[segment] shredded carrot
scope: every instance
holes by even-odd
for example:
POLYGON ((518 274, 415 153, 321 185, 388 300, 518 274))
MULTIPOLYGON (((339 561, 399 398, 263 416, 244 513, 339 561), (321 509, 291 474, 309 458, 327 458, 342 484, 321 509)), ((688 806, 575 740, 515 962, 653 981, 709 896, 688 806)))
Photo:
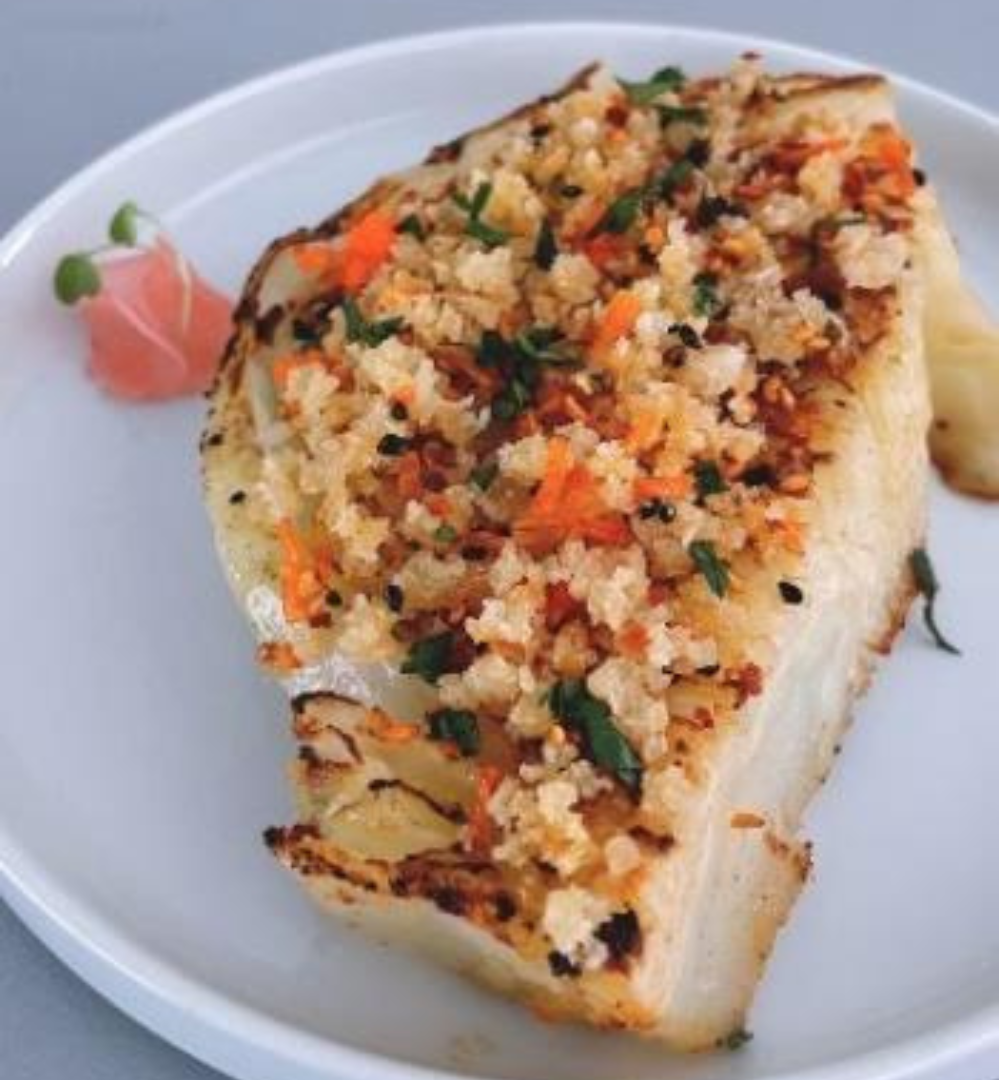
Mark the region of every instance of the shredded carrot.
POLYGON ((654 445, 658 440, 662 430, 662 422, 658 412, 650 409, 639 409, 632 420, 625 438, 625 446, 634 453, 648 449, 654 445))
POLYGON ((638 622, 630 621, 622 627, 616 638, 615 643, 620 652, 633 659, 644 659, 650 640, 648 630, 638 622))
POLYGON ((418 499, 423 492, 422 473, 422 464, 418 452, 410 450, 400 457, 396 475, 396 484, 399 494, 406 499, 418 499))
POLYGON ((611 299, 598 325, 592 344, 593 352, 598 357, 606 352, 622 337, 629 333, 634 326, 641 312, 641 303, 638 297, 626 291, 618 291, 611 299))
POLYGON ((328 243, 309 243, 302 245, 298 245, 292 249, 292 254, 297 266, 303 273, 313 276, 322 276, 330 273, 334 270, 337 261, 335 249, 328 243))
POLYGON ((911 146, 891 124, 878 124, 873 126, 865 138, 861 146, 862 153, 866 156, 876 158, 888 169, 908 169, 910 162, 911 146))
POLYGON ((397 390, 393 395, 393 400, 398 403, 406 407, 410 406, 414 403, 416 395, 415 387, 411 384, 397 390))
POLYGON ((638 502, 644 502, 650 499, 659 498, 686 498, 693 492, 693 482, 688 474, 676 474, 668 477, 640 477, 635 479, 632 490, 635 498, 638 502))
POLYGON ((292 372, 304 367, 319 365, 325 365, 327 361, 325 354, 319 349, 309 349, 301 352, 292 352, 279 356, 272 363, 271 372, 274 383, 280 392, 285 391, 292 372))
POLYGON ((278 641, 262 642, 257 650, 257 658, 259 663, 270 672, 281 674, 291 673, 301 667, 301 661, 290 643, 278 641))
POLYGON ((487 853, 491 845, 494 831, 493 823, 488 811, 489 801, 503 778, 501 770, 494 765, 484 764, 476 768, 474 799, 468 815, 468 842, 473 851, 483 854, 487 853))
POLYGON ((391 217, 382 210, 374 209, 364 215, 346 231, 337 269, 338 281, 345 289, 352 292, 363 288, 389 256, 396 237, 395 225, 391 217))
POLYGON ((305 539, 288 519, 282 519, 276 527, 281 550, 279 574, 283 610, 286 618, 291 622, 308 620, 315 612, 323 593, 323 578, 328 569, 329 557, 326 553, 311 550, 305 539))
POLYGON ((578 522, 570 531, 570 535, 604 546, 621 546, 630 542, 632 538, 632 533, 626 521, 620 514, 608 513, 601 516, 578 522))
POLYGON ((386 743, 401 744, 409 742, 419 736, 419 728, 415 725, 398 722, 379 709, 370 709, 366 717, 368 729, 374 737, 386 743))
POLYGON ((442 518, 446 518, 452 511, 452 506, 450 501, 446 495, 436 492, 431 492, 425 496, 424 502, 428 509, 436 516, 442 518))
POLYGON ((541 483, 527 511, 514 523, 513 532, 515 539, 528 550, 537 554, 550 550, 566 539, 575 537, 599 544, 616 545, 627 543, 631 536, 627 523, 621 515, 609 511, 601 495, 597 481, 586 467, 575 463, 569 443, 565 439, 556 437, 548 442, 545 472, 541 483))
POLYGON ((610 233, 601 233, 596 236, 585 240, 580 245, 581 252, 586 256, 596 269, 603 270, 607 264, 622 256, 627 246, 627 241, 624 237, 610 233))

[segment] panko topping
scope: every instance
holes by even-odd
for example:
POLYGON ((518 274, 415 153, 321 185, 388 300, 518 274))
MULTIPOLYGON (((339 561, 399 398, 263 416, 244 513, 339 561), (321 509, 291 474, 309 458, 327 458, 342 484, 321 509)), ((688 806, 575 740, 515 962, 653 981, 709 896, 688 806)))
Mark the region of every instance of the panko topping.
POLYGON ((851 126, 822 110, 761 137, 752 117, 780 97, 780 87, 748 56, 724 79, 689 80, 671 67, 638 84, 599 74, 563 96, 532 105, 468 161, 442 147, 437 156, 458 166, 438 188, 389 184, 340 222, 338 235, 291 248, 297 270, 312 281, 310 299, 267 361, 269 411, 258 429, 268 460, 251 509, 280 539, 275 578, 301 663, 335 650, 358 660, 384 660, 434 688, 439 699, 418 733, 476 762, 478 799, 461 832, 464 848, 514 869, 541 866, 553 885, 539 923, 549 940, 556 975, 603 964, 634 927, 597 882, 624 881, 640 867, 642 846, 673 843, 670 808, 696 780, 684 770, 684 747, 722 735, 763 687, 776 657, 759 611, 809 603, 794 580, 807 544, 813 471, 825 460, 835 393, 849 393, 850 370, 884 331, 905 272, 916 179, 907 142, 890 125, 851 126))

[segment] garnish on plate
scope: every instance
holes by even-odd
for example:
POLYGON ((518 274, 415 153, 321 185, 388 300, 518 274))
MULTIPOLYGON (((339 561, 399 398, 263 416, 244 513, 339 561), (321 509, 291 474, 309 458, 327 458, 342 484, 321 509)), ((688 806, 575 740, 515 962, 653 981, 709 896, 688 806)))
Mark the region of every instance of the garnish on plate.
POLYGON ((108 242, 95 249, 68 253, 56 266, 52 283, 58 301, 78 308, 86 324, 90 340, 88 370, 93 379, 111 395, 132 400, 155 400, 204 392, 211 384, 231 329, 231 302, 198 275, 184 256, 167 239, 160 224, 131 200, 121 205, 108 223, 108 242))
POLYGON ((939 583, 928 552, 923 548, 917 548, 910 553, 909 562, 918 590, 924 599, 923 614, 924 622, 936 646, 942 650, 954 655, 960 655, 961 651, 944 636, 937 623, 935 613, 935 604, 939 589, 939 583))

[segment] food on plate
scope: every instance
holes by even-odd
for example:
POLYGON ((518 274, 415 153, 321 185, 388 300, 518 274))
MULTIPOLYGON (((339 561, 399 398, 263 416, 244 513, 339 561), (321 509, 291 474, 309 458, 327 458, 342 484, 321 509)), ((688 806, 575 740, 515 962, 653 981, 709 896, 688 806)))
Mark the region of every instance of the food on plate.
POLYGON ((78 306, 89 333, 88 371, 95 382, 113 396, 136 400, 155 400, 200 393, 210 388, 232 326, 232 303, 203 279, 149 217, 129 202, 116 211, 108 230, 112 246, 93 252, 75 252, 63 258, 55 270, 54 287, 60 301, 78 306))
POLYGON ((243 294, 202 442, 206 495, 225 569, 260 638, 259 659, 294 694, 296 824, 267 832, 269 847, 323 906, 454 965, 549 1016, 646 1033, 681 1048, 704 1048, 737 1036, 772 943, 809 871, 810 846, 798 835, 803 809, 830 768, 854 702, 901 625, 918 586, 931 603, 937 590, 924 544, 930 410, 923 327, 935 308, 926 234, 941 229, 935 199, 895 118, 888 82, 876 75, 771 77, 751 55, 723 77, 688 79, 675 67, 631 83, 595 64, 557 93, 434 151, 423 166, 383 180, 321 225, 278 239, 257 264, 243 294))
POLYGON ((993 500, 999 496, 999 327, 961 277, 958 253, 937 206, 927 207, 918 235, 927 277, 927 288, 933 299, 925 326, 934 416, 930 439, 933 458, 947 482, 957 490, 993 500))

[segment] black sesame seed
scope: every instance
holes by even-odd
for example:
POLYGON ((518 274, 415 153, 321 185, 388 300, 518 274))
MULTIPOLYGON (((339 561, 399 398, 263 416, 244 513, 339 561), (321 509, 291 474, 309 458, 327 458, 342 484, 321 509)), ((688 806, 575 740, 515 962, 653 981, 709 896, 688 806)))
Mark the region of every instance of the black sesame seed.
POLYGON ((404 453, 410 447, 410 440, 397 434, 390 433, 383 436, 379 442, 377 448, 379 454, 386 456, 398 456, 404 453))
POLYGON ((924 186, 927 181, 927 176, 924 170, 915 167, 912 174, 915 182, 917 186, 924 186))
POLYGON ((716 664, 706 665, 696 669, 696 674, 706 677, 712 677, 717 674, 721 669, 720 664, 714 663, 716 664))
POLYGON ((391 583, 386 586, 384 595, 387 604, 390 610, 395 613, 399 613, 402 609, 404 604, 404 594, 402 588, 395 583, 391 583))
POLYGON ((548 961, 549 967, 552 973, 556 978, 569 977, 578 977, 581 973, 581 968, 561 952, 554 950, 548 954, 548 961))
POLYGON ((642 504, 639 509, 639 515, 642 520, 650 520, 658 515, 659 509, 661 505, 661 500, 654 499, 642 504))
POLYGON ((804 594, 801 588, 791 582, 782 580, 778 584, 780 594, 785 603, 796 605, 802 603, 804 598, 804 594))
POLYGON ((327 605, 331 607, 339 607, 343 605, 343 599, 340 593, 335 590, 331 590, 326 593, 325 598, 327 605))
POLYGON ((583 188, 580 186, 572 184, 565 184, 560 189, 560 194, 566 198, 575 198, 580 196, 583 192, 583 188))
POLYGON ((697 168, 702 168, 709 162, 711 151, 710 143, 706 140, 702 139, 695 139, 690 144, 684 156, 688 160, 697 168))
POLYGON ((666 501, 661 501, 658 511, 658 517, 661 522, 666 523, 673 521, 676 517, 677 511, 673 503, 666 501))
POLYGON ((404 421, 408 419, 408 412, 405 405, 400 402, 395 402, 391 408, 390 414, 393 419, 397 421, 404 421))
POLYGON ((772 467, 765 464, 761 464, 752 467, 744 472, 740 478, 743 483, 751 487, 773 487, 776 481, 776 476, 772 467))
POLYGON ((231 493, 228 500, 231 505, 237 505, 243 503, 246 498, 246 492, 240 489, 231 493))
POLYGON ((688 324, 684 323, 677 323, 669 326, 669 332, 678 336, 681 342, 685 347, 693 349, 698 349, 702 347, 702 341, 700 336, 694 328, 688 324))
POLYGON ((221 432, 215 432, 208 437, 207 444, 212 447, 217 447, 223 444, 224 440, 224 434, 221 432))

